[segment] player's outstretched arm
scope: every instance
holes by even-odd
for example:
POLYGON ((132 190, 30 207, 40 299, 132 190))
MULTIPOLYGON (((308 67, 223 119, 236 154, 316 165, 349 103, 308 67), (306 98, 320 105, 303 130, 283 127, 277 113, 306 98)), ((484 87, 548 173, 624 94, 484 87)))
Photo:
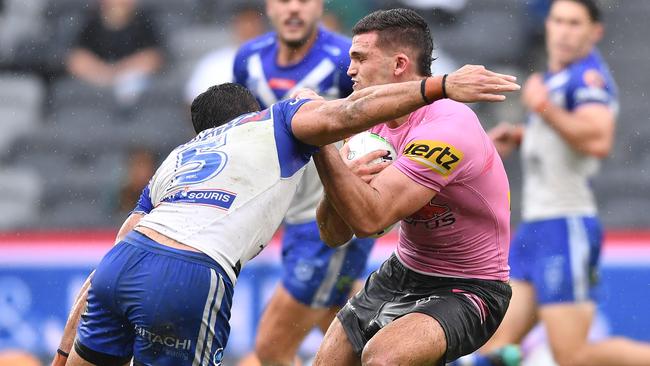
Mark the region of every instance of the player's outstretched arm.
POLYGON ((482 66, 467 65, 446 77, 436 76, 427 78, 422 81, 415 81, 375 86, 356 91, 347 98, 328 101, 318 100, 307 103, 296 112, 291 122, 293 133, 300 141, 319 146, 338 141, 355 133, 363 131, 377 124, 404 116, 427 104, 446 97, 462 102, 495 102, 505 100, 504 92, 517 91, 520 87, 515 83, 516 77, 495 73, 486 69, 482 66))

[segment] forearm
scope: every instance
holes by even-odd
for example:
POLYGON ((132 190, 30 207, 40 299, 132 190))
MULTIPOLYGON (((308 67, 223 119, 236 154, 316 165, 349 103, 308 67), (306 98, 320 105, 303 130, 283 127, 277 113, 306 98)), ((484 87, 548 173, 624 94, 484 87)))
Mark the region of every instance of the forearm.
MULTIPOLYGON (((317 123, 313 123, 304 127, 307 131, 311 128, 320 130, 303 132, 302 140, 309 143, 320 146, 339 141, 356 133, 364 131, 377 124, 399 118, 408 114, 427 104, 421 92, 421 81, 406 82, 365 88, 355 92, 345 99, 323 102, 308 117, 320 119, 317 123)), ((426 79, 424 94, 429 101, 434 101, 442 97, 440 76, 426 79)))
POLYGON ((66 353, 70 353, 73 345, 76 334, 76 330, 85 307, 86 302, 91 281, 94 274, 94 270, 88 277, 84 283, 74 303, 66 323, 61 341, 59 347, 59 349, 66 353))
POLYGON ((314 157, 315 164, 318 170, 328 201, 335 210, 340 219, 349 227, 354 234, 361 237, 372 235, 391 223, 380 222, 385 218, 378 214, 381 210, 377 203, 379 199, 377 191, 371 186, 352 173, 341 159, 337 150, 333 146, 329 145, 323 147, 314 157))
POLYGON ((346 243, 352 238, 353 232, 347 224, 332 205, 326 195, 324 195, 317 209, 317 221, 321 240, 331 247, 337 247, 346 243))
POLYGON ((549 102, 545 104, 543 108, 539 108, 538 113, 546 122, 552 128, 575 150, 584 154, 602 157, 607 156, 611 142, 605 133, 602 124, 579 116, 549 102))
POLYGON ((114 74, 112 67, 97 57, 91 52, 84 49, 78 49, 71 51, 67 61, 67 68, 69 73, 74 76, 95 84, 102 85, 107 85, 112 81, 114 74))
POLYGON ((157 49, 151 48, 139 51, 132 55, 126 57, 117 63, 115 66, 119 73, 122 73, 132 71, 136 71, 148 74, 154 73, 161 68, 163 61, 161 54, 157 49))

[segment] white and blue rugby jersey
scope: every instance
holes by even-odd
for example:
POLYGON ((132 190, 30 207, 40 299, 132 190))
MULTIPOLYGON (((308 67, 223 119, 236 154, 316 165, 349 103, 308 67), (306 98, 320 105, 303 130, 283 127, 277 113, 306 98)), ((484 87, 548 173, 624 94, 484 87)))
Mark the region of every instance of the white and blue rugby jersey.
MULTIPOLYGON (((523 220, 534 220, 561 217, 572 215, 596 215, 597 211, 589 180, 597 172, 599 165, 598 159, 575 150, 551 127, 535 114, 531 114, 528 119, 522 147, 524 187, 523 192, 523 220)), ((551 102, 569 111, 573 111, 583 105, 591 103, 607 104, 616 114, 618 110, 617 88, 606 64, 597 51, 595 50, 585 58, 577 61, 560 72, 545 74, 545 83, 549 90, 551 102)))
MULTIPOLYGON (((276 59, 278 50, 277 35, 273 32, 258 37, 242 45, 235 58, 233 71, 235 82, 247 87, 256 97, 263 108, 286 98, 295 90, 301 88, 310 88, 328 99, 343 98, 351 94, 353 83, 346 72, 350 62, 349 53, 351 43, 350 39, 319 27, 317 38, 312 47, 300 62, 286 67, 277 65, 276 59)), ((307 167, 295 198, 288 211, 286 221, 293 224, 314 221, 316 209, 322 195, 322 187, 314 164, 310 163, 307 167)))
POLYGON ((300 142, 292 135, 291 120, 296 111, 308 100, 304 99, 293 99, 274 104, 266 110, 241 116, 219 127, 203 131, 193 139, 173 150, 160 166, 144 191, 134 212, 146 213, 138 225, 150 228, 179 242, 197 249, 210 256, 222 266, 234 283, 241 266, 254 257, 266 246, 281 223, 307 164, 317 148, 300 142))

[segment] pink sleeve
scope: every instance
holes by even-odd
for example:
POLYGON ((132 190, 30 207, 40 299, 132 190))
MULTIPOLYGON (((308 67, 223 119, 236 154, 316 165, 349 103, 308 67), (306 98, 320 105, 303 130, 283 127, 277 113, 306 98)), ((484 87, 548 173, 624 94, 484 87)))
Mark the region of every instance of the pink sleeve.
POLYGON ((467 177, 476 160, 481 158, 482 146, 473 145, 467 141, 478 141, 472 138, 476 130, 470 127, 474 123, 459 123, 459 119, 468 118, 464 113, 453 113, 442 115, 438 115, 433 123, 423 123, 409 133, 401 155, 393 165, 402 172, 413 180, 437 192, 450 183, 467 177))

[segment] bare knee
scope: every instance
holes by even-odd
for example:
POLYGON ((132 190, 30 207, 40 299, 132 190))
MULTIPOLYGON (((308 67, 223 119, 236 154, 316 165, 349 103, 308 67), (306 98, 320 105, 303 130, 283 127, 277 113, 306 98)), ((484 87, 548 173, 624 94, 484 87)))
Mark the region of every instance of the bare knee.
POLYGON ((378 347, 366 346, 362 352, 361 363, 364 366, 378 366, 401 365, 407 365, 413 363, 409 356, 393 348, 391 349, 379 349, 378 347))
POLYGON ((588 354, 587 350, 586 345, 584 345, 576 349, 570 351, 560 352, 553 352, 553 356, 558 366, 589 366, 593 364, 593 360, 591 360, 588 354))
POLYGON ((255 353, 261 364, 265 366, 276 365, 291 365, 293 357, 293 355, 287 352, 285 348, 278 345, 278 344, 268 337, 258 337, 256 340, 255 349, 255 353))
POLYGON ((369 350, 366 348, 362 353, 361 361, 363 366, 382 366, 395 365, 400 364, 398 361, 384 352, 380 352, 375 350, 369 350))

